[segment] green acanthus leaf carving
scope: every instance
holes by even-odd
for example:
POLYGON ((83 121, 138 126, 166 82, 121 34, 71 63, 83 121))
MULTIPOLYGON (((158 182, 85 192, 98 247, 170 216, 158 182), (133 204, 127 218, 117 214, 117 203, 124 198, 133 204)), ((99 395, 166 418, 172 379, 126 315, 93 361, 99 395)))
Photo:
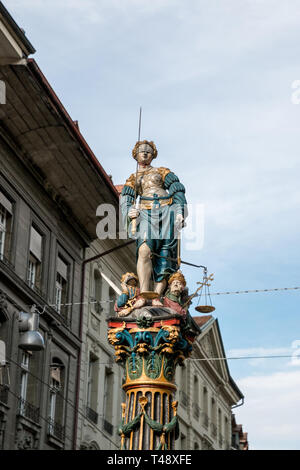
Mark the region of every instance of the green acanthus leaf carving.
POLYGON ((148 377, 152 379, 156 379, 160 376, 161 372, 162 362, 162 356, 157 354, 153 351, 145 360, 145 371, 148 377))
POLYGON ((134 359, 132 355, 127 360, 127 362, 128 374, 131 380, 137 379, 141 376, 143 369, 143 359, 142 357, 138 355, 134 355, 134 359))
POLYGON ((175 369, 175 364, 174 359, 175 358, 166 356, 164 357, 163 370, 165 378, 169 381, 172 381, 174 377, 175 369))

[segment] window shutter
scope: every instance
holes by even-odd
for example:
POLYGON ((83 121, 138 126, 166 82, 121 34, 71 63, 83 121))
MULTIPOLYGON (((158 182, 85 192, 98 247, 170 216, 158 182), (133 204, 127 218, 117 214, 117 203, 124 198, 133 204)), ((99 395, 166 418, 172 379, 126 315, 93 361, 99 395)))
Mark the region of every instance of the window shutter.
POLYGON ((66 263, 59 257, 57 259, 57 271, 67 282, 67 269, 68 267, 66 263))
POLYGON ((42 236, 33 228, 35 227, 31 227, 30 244, 30 250, 33 255, 41 262, 42 260, 42 236))
POLYGON ((0 340, 0 367, 6 365, 6 346, 4 341, 0 340))
POLYGON ((0 204, 11 214, 13 214, 13 208, 12 204, 0 190, 0 204))
POLYGON ((51 378, 58 382, 60 384, 61 379, 60 376, 60 368, 58 367, 51 367, 51 378))

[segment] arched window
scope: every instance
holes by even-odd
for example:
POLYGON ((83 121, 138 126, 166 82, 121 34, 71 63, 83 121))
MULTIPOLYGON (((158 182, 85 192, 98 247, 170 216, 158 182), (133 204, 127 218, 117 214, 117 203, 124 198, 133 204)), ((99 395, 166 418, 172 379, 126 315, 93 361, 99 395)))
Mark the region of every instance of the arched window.
POLYGON ((65 368, 61 360, 55 357, 54 357, 50 366, 50 387, 49 410, 49 422, 48 433, 53 436, 61 440, 64 440, 64 409, 65 375, 65 368))

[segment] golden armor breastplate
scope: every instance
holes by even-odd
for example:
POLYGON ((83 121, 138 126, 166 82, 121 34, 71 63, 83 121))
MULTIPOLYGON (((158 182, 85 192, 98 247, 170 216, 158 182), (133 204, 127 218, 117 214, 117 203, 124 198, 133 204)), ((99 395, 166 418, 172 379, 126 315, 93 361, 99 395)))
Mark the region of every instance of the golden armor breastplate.
POLYGON ((139 208, 148 210, 153 208, 157 204, 158 200, 161 207, 163 206, 172 204, 172 197, 168 198, 168 192, 163 188, 164 184, 161 170, 157 168, 152 168, 144 172, 138 172, 137 187, 138 194, 142 197, 140 201, 139 208), (150 200, 144 199, 143 198, 149 198, 150 200), (157 201, 151 200, 153 198, 157 201))
POLYGON ((138 172, 138 195, 145 197, 153 197, 154 194, 157 194, 158 197, 164 197, 169 196, 167 192, 163 187, 163 180, 161 174, 157 168, 152 168, 144 172, 138 172))

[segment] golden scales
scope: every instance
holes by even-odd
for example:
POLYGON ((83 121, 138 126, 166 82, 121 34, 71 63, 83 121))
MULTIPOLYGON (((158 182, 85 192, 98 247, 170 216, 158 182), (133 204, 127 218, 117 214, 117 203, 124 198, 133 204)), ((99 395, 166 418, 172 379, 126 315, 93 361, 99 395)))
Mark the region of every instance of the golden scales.
POLYGON ((214 280, 213 274, 207 275, 207 269, 205 268, 204 270, 202 283, 201 281, 196 284, 200 284, 200 285, 196 292, 200 291, 199 297, 198 304, 195 308, 196 311, 203 313, 210 313, 214 311, 215 309, 216 308, 212 306, 211 298, 209 290, 210 284, 211 286, 210 282, 214 280), (200 306, 201 299, 201 298, 205 301, 200 306))

